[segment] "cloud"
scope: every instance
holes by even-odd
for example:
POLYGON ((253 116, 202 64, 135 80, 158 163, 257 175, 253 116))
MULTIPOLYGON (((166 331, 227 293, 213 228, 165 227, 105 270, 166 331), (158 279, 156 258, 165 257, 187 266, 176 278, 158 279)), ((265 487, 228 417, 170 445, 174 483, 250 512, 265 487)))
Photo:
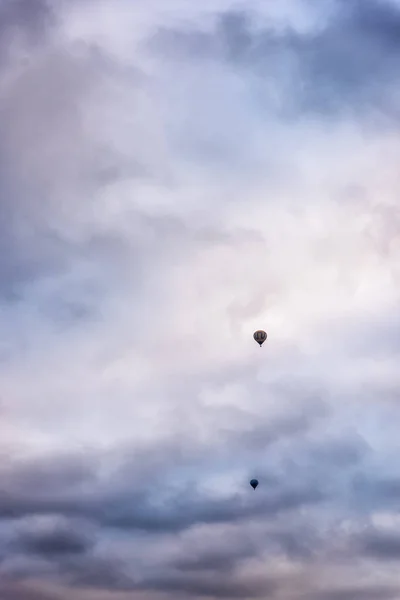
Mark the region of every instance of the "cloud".
POLYGON ((81 554, 85 552, 89 545, 88 540, 77 532, 65 530, 61 528, 46 532, 31 533, 20 536, 19 544, 23 552, 29 554, 34 554, 46 556, 52 556, 74 554, 81 554))
POLYGON ((371 531, 367 531, 360 540, 361 549, 368 556, 382 560, 398 560, 400 553, 400 536, 398 532, 371 531))
POLYGON ((0 2, 0 76, 2 117, 0 127, 0 452, 0 598, 25 600, 144 600, 182 596, 190 598, 352 599, 400 596, 395 560, 398 552, 398 339, 399 262, 398 225, 397 46, 398 8, 391 2, 326 1, 315 7, 301 0, 286 0, 272 7, 254 0, 243 10, 230 0, 193 5, 181 0, 136 2, 102 0, 98 2, 0 2), (260 326, 268 331, 268 341, 260 350, 251 336, 260 326), (261 482, 255 493, 248 484, 253 476, 261 482))
POLYGON ((0 7, 0 30, 1 34, 0 57, 0 65, 5 62, 7 58, 13 58, 13 52, 21 42, 34 46, 41 43, 51 28, 54 24, 54 13, 50 4, 44 0, 32 0, 32 3, 25 0, 4 0, 0 7))
MULTIPOLYGON (((218 489, 205 489, 192 479, 185 483, 179 481, 179 469, 186 469, 191 463, 200 473, 220 454, 223 466, 227 455, 234 447, 239 453, 247 447, 247 437, 242 441, 239 433, 229 439, 227 448, 208 448, 199 446, 196 452, 187 441, 187 458, 184 447, 169 443, 158 448, 125 448, 118 451, 118 467, 111 470, 105 483, 100 476, 98 462, 82 461, 81 456, 61 457, 36 461, 30 464, 12 463, 3 470, 3 493, 0 499, 0 514, 3 519, 11 518, 18 519, 29 516, 52 514, 63 516, 84 518, 104 526, 124 530, 139 530, 158 533, 178 532, 202 523, 233 523, 249 516, 271 518, 279 513, 322 502, 326 493, 313 480, 292 476, 286 481, 280 472, 278 476, 271 472, 270 477, 273 488, 266 498, 261 492, 253 501, 250 509, 247 498, 248 494, 226 491, 222 482, 218 489)), ((51 534, 46 534, 42 542, 51 544, 51 534)), ((28 536, 26 543, 35 544, 35 540, 28 536)), ((56 540, 64 533, 55 531, 56 540)), ((279 433, 277 429, 275 441, 279 440, 279 433)), ((81 543, 73 538, 70 543, 81 543)), ((264 472, 264 477, 268 480, 268 472, 264 472)), ((268 436, 263 437, 268 444, 268 436)))
POLYGON ((385 586, 376 586, 370 587, 354 586, 356 587, 338 589, 333 591, 324 592, 314 595, 315 599, 322 600, 348 600, 352 599, 357 600, 359 599, 380 597, 389 599, 396 598, 398 594, 398 588, 385 586))
POLYGON ((220 574, 216 574, 207 577, 204 573, 200 576, 195 576, 174 578, 174 577, 161 578, 157 581, 149 582, 149 589, 164 591, 175 593, 188 593, 195 596, 206 597, 226 598, 231 597, 240 598, 244 597, 257 598, 264 597, 264 595, 273 593, 276 586, 275 581, 269 581, 264 578, 260 581, 254 580, 240 581, 240 579, 227 581, 222 580, 220 574))
POLYGON ((58 600, 62 598, 60 594, 56 594, 39 589, 35 589, 34 585, 30 584, 25 585, 17 583, 1 583, 0 588, 2 596, 6 600, 58 600))
POLYGON ((243 73, 247 71, 258 78, 249 82, 260 101, 264 103, 265 111, 274 110, 279 117, 290 118, 301 116, 326 116, 350 112, 353 117, 373 109, 376 119, 382 114, 397 120, 396 99, 396 76, 400 53, 399 39, 400 15, 398 7, 389 2, 351 0, 346 2, 325 3, 328 18, 305 31, 289 25, 278 28, 274 22, 264 16, 264 23, 255 17, 252 11, 229 11, 221 14, 214 29, 162 29, 151 45, 174 60, 192 61, 192 68, 198 68, 199 61, 221 61, 243 73))

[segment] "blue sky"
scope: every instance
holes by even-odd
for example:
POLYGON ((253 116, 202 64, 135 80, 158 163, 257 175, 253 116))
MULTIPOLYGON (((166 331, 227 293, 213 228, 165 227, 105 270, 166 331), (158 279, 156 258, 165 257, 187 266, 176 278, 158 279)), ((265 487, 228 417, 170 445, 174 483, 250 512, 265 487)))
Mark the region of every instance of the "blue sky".
POLYGON ((2 600, 165 600, 174 599, 399 600, 400 518, 399 418, 400 290, 399 125, 400 5, 393 0, 280 0, 279 4, 255 1, 121 0, 74 1, 4 0, 0 2, 0 513, 0 596, 2 600), (251 336, 260 327, 269 333, 261 351, 251 336), (255 493, 247 483, 253 476, 261 482, 255 493))

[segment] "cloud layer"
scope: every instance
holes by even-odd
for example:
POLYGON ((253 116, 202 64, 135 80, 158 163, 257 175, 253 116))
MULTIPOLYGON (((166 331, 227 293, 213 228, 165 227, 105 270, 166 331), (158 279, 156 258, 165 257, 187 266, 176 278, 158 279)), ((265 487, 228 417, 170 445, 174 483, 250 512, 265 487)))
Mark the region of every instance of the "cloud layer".
POLYGON ((398 600, 400 548, 398 434, 400 376, 399 371, 400 214, 398 201, 400 8, 394 1, 362 0, 286 1, 272 8, 255 0, 243 5, 227 0, 200 3, 114 0, 76 2, 4 0, 0 4, 0 382, 0 596, 2 600, 145 600, 154 598, 312 600, 398 600), (256 328, 266 328, 269 339, 260 350, 251 337, 256 328), (253 476, 261 482, 255 493, 247 483, 253 476))

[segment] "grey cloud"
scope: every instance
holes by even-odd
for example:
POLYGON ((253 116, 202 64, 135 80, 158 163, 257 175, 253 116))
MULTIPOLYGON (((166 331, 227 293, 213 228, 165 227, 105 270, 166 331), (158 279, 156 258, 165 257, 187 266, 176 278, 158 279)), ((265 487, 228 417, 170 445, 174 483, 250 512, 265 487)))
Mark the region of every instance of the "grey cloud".
POLYGON ((400 533, 398 532, 371 530, 367 530, 364 534, 360 535, 357 541, 358 545, 360 551, 367 556, 384 561, 392 560, 396 561, 400 559, 400 533))
MULTIPOLYGON (((237 574, 237 569, 263 552, 270 555, 283 554, 290 560, 310 563, 330 550, 332 532, 328 529, 323 536, 318 525, 325 499, 332 500, 321 492, 330 476, 329 469, 318 470, 321 490, 312 485, 313 476, 307 478, 306 473, 318 465, 318 451, 314 456, 314 463, 300 468, 298 480, 303 479, 303 487, 299 486, 290 469, 255 494, 249 491, 235 494, 219 499, 197 487, 169 484, 169 480, 174 481, 174 467, 178 469, 183 465, 167 458, 165 449, 157 449, 146 465, 146 451, 120 463, 120 468, 111 470, 107 478, 100 478, 97 473, 98 465, 108 466, 106 457, 81 465, 79 457, 61 462, 54 457, 54 466, 48 461, 10 470, 6 478, 2 475, 3 491, 1 497, 2 517, 20 519, 27 515, 56 515, 66 517, 80 517, 105 540, 113 528, 116 535, 133 536, 145 531, 147 544, 161 538, 173 540, 182 532, 205 526, 238 527, 236 537, 222 536, 217 546, 209 539, 187 547, 179 545, 181 553, 170 557, 166 554, 161 565, 148 573, 140 563, 135 569, 128 561, 121 562, 113 558, 113 552, 107 560, 96 553, 89 537, 83 535, 84 528, 74 525, 55 528, 50 536, 34 529, 19 535, 9 549, 10 553, 23 551, 30 556, 41 556, 49 561, 48 573, 58 573, 64 582, 78 589, 93 588, 114 591, 165 591, 209 597, 261 597, 280 589, 280 582, 269 577, 245 577, 237 574), (313 515, 313 525, 299 526, 299 514, 304 510, 313 515), (262 524, 260 530, 245 531, 251 521, 262 524), (55 474, 53 483, 51 473, 55 474)), ((355 543, 350 535, 346 542, 347 552, 353 551, 353 559, 376 552, 376 540, 364 536, 355 543)), ((14 572, 14 576, 25 577, 39 569, 33 562, 30 567, 14 572)), ((350 587, 333 593, 332 598, 350 598, 350 587)), ((391 598, 392 590, 382 588, 383 597, 391 598)), ((386 546, 386 561, 394 557, 392 544, 392 556, 386 546)), ((354 589, 355 597, 362 597, 360 590, 354 589)), ((313 596, 317 600, 326 598, 323 594, 313 596)), ((6 563, 2 572, 7 573, 10 567, 6 563)))
POLYGON ((267 499, 262 497, 249 508, 248 503, 243 495, 232 496, 225 500, 218 500, 187 490, 183 501, 181 498, 181 493, 160 508, 151 504, 151 501, 129 494, 124 497, 116 498, 100 507, 101 512, 99 518, 103 525, 125 529, 141 529, 151 532, 167 532, 180 531, 200 523, 231 523, 249 517, 271 517, 285 511, 293 510, 302 506, 318 504, 325 500, 325 495, 319 490, 287 486, 267 499))
POLYGON ((28 47, 26 51, 32 50, 32 46, 36 46, 44 40, 49 29, 54 23, 54 14, 51 4, 45 0, 2 0, 0 7, 0 67, 3 62, 10 54, 14 39, 19 35, 19 42, 22 34, 28 47))
MULTIPOLYGON (((234 447, 244 453, 264 452, 268 447, 287 439, 301 438, 319 422, 324 420, 328 413, 322 402, 319 406, 313 406, 304 401, 303 410, 293 410, 292 414, 270 418, 269 422, 265 422, 262 414, 243 410, 222 411, 215 411, 215 416, 220 418, 220 438, 225 444, 227 454, 234 447)), ((224 445, 221 443, 220 449, 224 452, 224 445)))
POLYGON ((23 461, 16 461, 12 460, 4 461, 0 468, 2 476, 4 482, 8 481, 10 488, 17 493, 27 488, 41 492, 45 492, 50 489, 58 490, 59 494, 63 494, 69 489, 79 488, 83 484, 92 483, 95 478, 95 468, 98 464, 95 456, 88 454, 75 454, 71 461, 71 455, 67 454, 59 454, 55 461, 53 457, 45 457, 40 459, 23 461))
MULTIPOLYGON (((142 82, 140 75, 132 69, 127 73, 98 48, 83 44, 64 46, 55 37, 48 49, 38 54, 32 54, 30 63, 11 78, 5 78, 2 93, 2 117, 0 125, 0 297, 12 301, 23 295, 24 289, 41 277, 63 275, 73 272, 77 264, 92 264, 99 267, 102 259, 104 269, 128 254, 126 244, 112 230, 100 231, 95 227, 95 218, 90 232, 76 236, 85 214, 90 210, 96 215, 98 191, 120 180, 135 180, 149 176, 140 165, 140 153, 122 153, 115 141, 96 135, 98 130, 93 122, 93 110, 88 112, 88 102, 92 98, 94 102, 113 90, 113 81, 126 82, 129 89, 138 89, 142 82), (91 134, 84 133, 91 128, 91 134)), ((84 299, 69 306, 61 307, 60 312, 74 320, 95 311, 95 301, 85 303, 84 299)), ((103 295, 96 289, 97 299, 103 295)))
POLYGON ((347 2, 337 0, 332 4, 336 8, 327 22, 311 32, 301 33, 292 28, 279 31, 268 25, 260 26, 261 18, 257 18, 257 28, 252 13, 240 12, 228 12, 221 15, 214 31, 200 30, 162 30, 151 43, 152 47, 165 53, 171 53, 173 59, 192 60, 194 69, 198 60, 219 60, 231 65, 243 73, 256 76, 257 80, 249 80, 250 87, 265 107, 274 107, 277 113, 287 118, 303 113, 335 114, 344 111, 357 115, 366 108, 381 111, 391 117, 398 117, 395 89, 400 63, 400 10, 389 2, 351 0, 347 2), (262 86, 262 81, 274 84, 274 92, 271 96, 267 88, 262 86))
MULTIPOLYGON (((207 406, 208 418, 217 419, 218 427, 213 441, 199 442, 189 431, 187 435, 180 433, 178 444, 173 432, 156 446, 127 446, 116 449, 111 456, 75 456, 55 457, 50 460, 2 465, 3 490, 0 496, 0 514, 3 519, 17 519, 29 515, 57 514, 72 517, 81 517, 106 528, 157 533, 179 532, 201 523, 229 523, 240 522, 248 517, 269 519, 301 507, 321 505, 338 491, 326 475, 357 465, 363 456, 364 449, 354 441, 309 436, 312 429, 325 414, 318 402, 311 411, 268 420, 260 419, 256 426, 257 415, 244 411, 213 411, 207 406), (217 470, 231 458, 233 452, 243 473, 238 480, 238 490, 220 499, 202 490, 197 480, 203 471, 217 470), (257 474, 262 484, 249 505, 248 489, 249 465, 254 460, 254 452, 259 454, 257 474), (271 451, 283 441, 291 440, 292 448, 271 459, 271 451), (100 464, 114 464, 106 481, 99 476, 100 464), (191 475, 183 479, 179 474, 181 469, 191 475)), ((341 477, 342 485, 346 485, 351 470, 341 477)))
MULTIPOLYGON (((5 461, 0 466, 0 600, 128 599, 147 600, 156 596, 338 600, 398 598, 399 592, 389 585, 394 561, 400 556, 397 535, 369 530, 356 537, 347 530, 362 530, 372 511, 397 510, 400 488, 397 479, 379 479, 368 461, 370 450, 351 398, 331 397, 327 386, 316 384, 298 368, 299 355, 280 345, 282 363, 274 363, 275 341, 264 365, 251 355, 205 362, 194 374, 182 371, 159 376, 154 363, 154 381, 146 382, 133 401, 151 403, 156 392, 170 409, 163 412, 163 431, 151 445, 131 443, 103 453, 54 455, 49 459, 5 461), (217 407, 203 400, 202 393, 224 394, 227 382, 246 392, 241 407, 217 407), (363 581, 363 564, 376 561, 386 585, 351 585, 363 581), (65 585, 63 590, 51 592, 28 580, 32 577, 65 585), (274 570, 276 559, 290 571, 281 580, 274 570), (252 475, 259 477, 261 485, 255 493, 247 482, 252 475), (36 523, 54 519, 54 527, 41 528, 36 523), (287 376, 295 363, 298 375, 287 376), (327 575, 322 587, 319 573, 327 575), (350 560, 353 574, 347 579, 350 560)), ((172 181, 157 154, 158 143, 146 136, 159 115, 137 112, 143 128, 129 130, 127 145, 114 137, 120 108, 132 122, 138 93, 146 87, 146 78, 130 67, 126 71, 104 52, 84 44, 60 47, 64 36, 48 36, 58 7, 30 1, 0 4, 9 11, 0 26, 0 46, 5 50, 3 31, 23 31, 30 58, 4 85, 0 138, 0 297, 22 299, 21 312, 37 308, 39 332, 44 328, 41 320, 77 325, 75 342, 79 348, 82 322, 101 315, 101 301, 132 287, 125 296, 135 344, 139 321, 147 319, 137 307, 140 300, 157 305, 165 298, 145 283, 158 277, 157 265, 168 278, 168 267, 216 245, 234 248, 236 255, 248 256, 250 232, 242 230, 229 234, 213 226, 202 228, 184 206, 181 186, 197 184, 189 167, 181 181, 172 181), (136 193, 145 203, 147 191, 138 185, 161 181, 167 197, 161 217, 136 209, 136 193), (120 199, 119 182, 129 182, 129 198, 122 225, 103 213, 103 194, 120 199), (175 200, 189 218, 169 216, 171 193, 175 200), (115 103, 114 88, 129 106, 115 103), (106 111, 95 112, 103 100, 106 111)), ((315 32, 279 31, 247 13, 228 12, 220 17, 214 31, 162 32, 154 39, 164 61, 180 59, 207 79, 208 61, 219 60, 236 81, 243 77, 253 125, 258 132, 270 106, 285 117, 309 111, 331 114, 352 108, 383 108, 395 115, 390 88, 397 80, 399 14, 386 3, 339 1, 332 19, 315 32)), ((236 332, 268 303, 263 282, 255 304, 249 304, 247 295, 234 297, 228 310, 228 325, 236 332)), ((101 341, 91 338, 92 345, 111 347, 99 370, 120 351, 121 333, 110 324, 101 341)), ((375 325, 383 338, 381 357, 397 352, 397 342, 388 322, 375 325)), ((101 373, 98 388, 118 424, 119 412, 113 409, 114 387, 104 386, 101 373)), ((268 255, 268 241, 259 235, 249 260, 268 255)), ((156 64, 151 62, 155 79, 144 94, 146 107, 158 85, 156 64)), ((83 407, 90 384, 77 382, 76 393, 83 407)), ((48 412, 44 407, 37 440, 46 435, 48 412)), ((234 107, 224 123, 227 129, 241 120, 234 107)), ((252 140, 246 145, 240 137, 242 152, 253 162, 252 140)), ((211 126, 214 95, 204 113, 204 123, 211 126)), ((15 429, 20 417, 29 425, 17 396, 15 429)), ((224 153, 234 138, 222 141, 215 154, 224 153)), ((173 80, 180 67, 175 64, 167 88, 180 86, 173 80)), ((178 163, 172 139, 168 140, 171 162, 178 163)), ((63 346, 62 336, 54 337, 55 353, 63 346)), ((20 369, 16 360, 17 377, 22 378, 29 356, 20 369)), ((170 112, 160 129, 168 129, 173 118, 170 112)), ((154 111, 167 112, 168 99, 154 111)), ((213 200, 208 219, 214 221, 213 200)), ((366 346, 376 339, 364 336, 366 346)), ((199 194, 208 194, 208 182, 199 194)))
POLYGON ((397 311, 387 311, 385 314, 374 317, 355 319, 346 318, 337 323, 337 332, 330 332, 330 347, 337 347, 338 351, 345 352, 351 358, 356 357, 371 356, 371 353, 377 359, 382 359, 400 354, 400 321, 397 311))
POLYGON ((126 571, 130 570, 127 566, 110 557, 106 559, 88 555, 74 559, 62 560, 59 565, 66 581, 77 589, 88 589, 109 590, 114 592, 123 591, 132 591, 137 589, 137 583, 126 571))
POLYGON ((64 600, 65 596, 58 593, 54 593, 39 589, 34 585, 17 582, 13 582, 0 582, 0 595, 3 600, 64 600))
POLYGON ((355 430, 352 435, 350 432, 347 437, 341 436, 337 437, 327 436, 322 436, 314 440, 310 441, 305 452, 310 462, 313 462, 313 457, 318 456, 318 468, 321 469, 320 474, 325 468, 341 470, 345 468, 347 476, 354 469, 358 469, 363 463, 371 450, 369 446, 361 436, 355 430))
POLYGON ((212 571, 228 576, 242 565, 247 563, 264 552, 273 557, 277 553, 285 555, 288 559, 307 562, 311 560, 324 545, 324 540, 320 539, 314 527, 310 525, 299 526, 295 519, 285 516, 277 522, 269 523, 257 521, 258 525, 256 530, 248 527, 248 523, 236 524, 234 534, 230 534, 228 530, 223 537, 216 534, 203 538, 199 532, 190 545, 182 543, 179 555, 172 558, 168 563, 173 570, 185 573, 207 572, 212 571))
POLYGON ((303 527, 288 531, 282 530, 275 533, 271 532, 271 544, 273 549, 277 549, 285 554, 290 559, 298 561, 307 561, 316 556, 322 545, 314 528, 307 528, 303 527))
POLYGON ((154 590, 172 592, 175 594, 189 594, 195 596, 221 598, 265 598, 266 595, 272 595, 277 587, 277 581, 271 578, 265 577, 254 577, 250 578, 230 577, 229 580, 224 580, 219 573, 211 574, 207 574, 203 573, 202 575, 180 575, 155 578, 143 586, 150 590, 154 590))
POLYGON ((60 460, 46 459, 17 464, 13 462, 3 465, 1 469, 2 483, 2 488, 0 492, 0 518, 19 518, 25 515, 67 512, 74 512, 74 502, 69 501, 70 497, 74 498, 85 491, 88 485, 92 485, 96 478, 95 466, 88 460, 80 456, 72 458, 60 455, 60 460))
POLYGON ((176 569, 183 572, 190 572, 216 570, 220 573, 230 571, 243 559, 254 557, 258 553, 258 548, 254 544, 244 543, 240 544, 238 539, 235 544, 225 545, 222 549, 216 550, 213 548, 203 552, 196 551, 177 560, 172 564, 176 569))
MULTIPOLYGON (((53 483, 44 481, 40 486, 41 470, 40 463, 32 467, 31 473, 25 469, 26 484, 18 472, 8 477, 8 481, 4 478, 3 491, 0 497, 0 517, 17 519, 29 515, 56 514, 73 517, 83 517, 107 527, 122 529, 143 530, 155 533, 180 531, 199 523, 226 523, 239 521, 249 515, 271 517, 283 511, 289 511, 302 506, 317 504, 324 500, 325 494, 319 489, 310 486, 307 482, 288 484, 280 480, 268 497, 259 494, 249 509, 247 493, 231 494, 228 498, 220 500, 202 492, 195 486, 169 484, 168 479, 174 480, 174 467, 165 470, 166 462, 160 462, 160 469, 164 469, 163 481, 157 481, 157 469, 153 474, 150 464, 147 472, 151 474, 150 481, 148 475, 141 480, 134 476, 135 466, 131 465, 128 471, 120 470, 116 476, 111 476, 106 487, 97 483, 92 472, 86 482, 69 485, 62 481, 63 469, 60 465, 53 483), (163 491, 160 497, 160 485, 163 491)), ((73 462, 67 469, 67 475, 80 467, 73 462)), ((139 473, 143 473, 139 460, 139 473)))
POLYGON ((378 597, 386 600, 396 600, 399 593, 399 588, 394 586, 374 585, 366 586, 356 586, 352 587, 348 586, 344 586, 338 589, 328 590, 326 591, 308 594, 308 597, 314 600, 376 600, 378 597))
POLYGON ((374 476, 369 473, 364 472, 356 475, 352 482, 352 487, 357 496, 358 499, 365 498, 382 506, 397 506, 400 496, 400 477, 392 476, 393 477, 388 476, 384 477, 380 476, 374 476))
POLYGON ((17 543, 18 548, 23 552, 29 554, 34 554, 51 557, 75 554, 83 554, 91 547, 91 542, 87 537, 76 531, 58 528, 46 533, 44 532, 28 533, 20 536, 17 543))
POLYGON ((226 579, 223 573, 216 571, 211 572, 206 570, 199 573, 195 570, 190 572, 170 569, 150 570, 150 575, 141 574, 139 569, 132 568, 128 561, 119 562, 111 559, 104 560, 93 556, 71 561, 63 561, 62 568, 65 580, 78 589, 98 589, 116 592, 128 591, 133 592, 158 592, 167 593, 172 592, 179 595, 184 594, 206 597, 233 597, 237 598, 246 597, 261 598, 263 594, 273 592, 277 587, 277 580, 271 577, 263 576, 250 577, 244 576, 238 576, 232 573, 226 579), (136 571, 137 575, 128 574, 136 571))

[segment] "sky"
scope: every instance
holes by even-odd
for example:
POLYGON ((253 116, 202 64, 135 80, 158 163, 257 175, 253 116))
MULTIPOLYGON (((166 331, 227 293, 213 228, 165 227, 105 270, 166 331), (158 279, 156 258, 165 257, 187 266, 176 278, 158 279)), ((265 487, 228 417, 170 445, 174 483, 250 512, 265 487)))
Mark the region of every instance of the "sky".
POLYGON ((392 0, 245 0, 0 0, 0 600, 400 600, 400 463, 400 310, 400 2, 392 0), (251 336, 260 327, 269 333, 261 350, 251 336), (254 492, 248 482, 255 476, 261 484, 254 492))

